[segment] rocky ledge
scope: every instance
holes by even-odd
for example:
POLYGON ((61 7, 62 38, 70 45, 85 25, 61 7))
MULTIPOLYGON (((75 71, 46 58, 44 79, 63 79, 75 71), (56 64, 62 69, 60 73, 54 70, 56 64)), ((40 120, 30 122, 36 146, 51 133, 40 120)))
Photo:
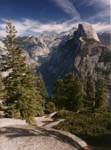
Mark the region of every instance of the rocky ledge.
POLYGON ((0 119, 0 150, 40 150, 51 150, 49 149, 56 150, 89 150, 89 148, 87 144, 82 140, 76 136, 66 132, 57 130, 48 127, 42 126, 44 127, 33 127, 28 125, 23 121, 22 123, 22 120, 16 120, 12 119, 9 121, 10 119, 7 120, 9 123, 10 121, 9 125, 6 121, 6 126, 5 123, 6 119, 0 119), (12 122, 12 125, 11 123, 12 122))

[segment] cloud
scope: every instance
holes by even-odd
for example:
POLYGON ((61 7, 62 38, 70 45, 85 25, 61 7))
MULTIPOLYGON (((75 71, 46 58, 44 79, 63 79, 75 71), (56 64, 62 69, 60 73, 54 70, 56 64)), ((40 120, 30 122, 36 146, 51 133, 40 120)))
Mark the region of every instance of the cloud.
MULTIPOLYGON (((111 1, 109 0, 82 0, 84 1, 79 0, 80 5, 94 6, 95 5, 97 7, 102 8, 109 7, 111 3, 111 1)), ((76 1, 77 1, 78 0, 76 0, 76 1)))
POLYGON ((106 9, 108 10, 103 10, 99 12, 92 16, 90 16, 87 20, 91 22, 96 22, 94 21, 98 20, 102 22, 110 22, 111 24, 110 12, 111 14, 110 9, 106 9))
POLYGON ((57 6, 61 7, 64 12, 68 14, 72 17, 78 20, 80 20, 81 19, 80 14, 74 5, 70 0, 53 0, 56 4, 57 6))
POLYGON ((96 24, 92 24, 94 29, 95 29, 96 32, 106 32, 111 33, 111 24, 103 23, 94 23, 96 24))
MULTIPOLYGON (((62 23, 61 23, 54 22, 46 23, 45 24, 36 20, 26 19, 22 19, 24 20, 16 21, 18 20, 13 20, 14 23, 18 32, 19 37, 20 36, 31 35, 36 35, 41 34, 46 32, 49 33, 53 32, 58 33, 65 31, 67 31, 72 28, 77 24, 73 22, 75 21, 73 20, 69 20, 62 23)), ((2 19, 2 23, 0 23, 0 37, 5 37, 6 35, 6 23, 9 21, 7 20, 2 19)))
POLYGON ((102 19, 104 21, 105 20, 109 21, 107 20, 110 19, 111 9, 111 0, 82 0, 84 1, 78 0, 78 3, 84 7, 85 6, 89 7, 90 8, 95 8, 97 10, 94 15, 90 16, 88 19, 89 21, 93 21, 94 23, 95 20, 99 20, 102 19))
POLYGON ((0 30, 0 38, 7 36, 6 35, 4 30, 0 30))
MULTIPOLYGON (((77 22, 76 23, 74 19, 70 20, 60 23, 55 22, 45 23, 45 24, 37 20, 25 19, 21 19, 23 20, 13 20, 14 23, 18 32, 18 36, 30 36, 35 35, 35 36, 45 33, 58 33, 70 30, 71 29, 74 27, 76 27, 77 29, 78 23, 84 23, 83 21, 77 22)), ((111 32, 111 24, 106 23, 102 22, 102 23, 100 22, 98 23, 94 23, 92 24, 94 28, 97 32, 104 32, 106 31, 111 32)), ((6 35, 6 24, 8 20, 4 19, 3 18, 0 22, 0 38, 5 37, 6 35)))

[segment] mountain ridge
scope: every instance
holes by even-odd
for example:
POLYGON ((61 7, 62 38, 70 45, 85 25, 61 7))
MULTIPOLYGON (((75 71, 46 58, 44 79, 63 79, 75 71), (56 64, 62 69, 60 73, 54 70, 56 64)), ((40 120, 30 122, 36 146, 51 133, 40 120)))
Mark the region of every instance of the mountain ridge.
MULTIPOLYGON (((105 60, 104 59, 101 63, 100 58, 101 57, 103 51, 106 51, 103 53, 108 53, 109 57, 110 55, 110 47, 107 46, 101 43, 97 34, 94 30, 91 25, 92 24, 84 24, 86 25, 79 24, 77 29, 75 28, 72 29, 68 31, 57 34, 51 35, 41 35, 37 37, 33 36, 27 37, 20 37, 18 38, 22 48, 26 50, 25 53, 27 60, 30 65, 31 61, 36 67, 37 72, 41 72, 45 81, 47 88, 49 93, 51 93, 56 80, 64 77, 65 74, 69 72, 73 72, 80 76, 83 79, 85 79, 89 73, 93 72, 96 79, 99 74, 98 70, 101 70, 101 75, 99 76, 103 77, 102 72, 110 72, 110 64, 111 62, 105 62, 105 60), (86 70, 82 69, 86 66, 86 70)), ((111 73, 109 73, 109 79, 110 81, 110 77, 111 73)), ((3 43, 1 41, 2 45, 3 48, 3 43)), ((105 58, 107 54, 103 54, 106 55, 105 58)))

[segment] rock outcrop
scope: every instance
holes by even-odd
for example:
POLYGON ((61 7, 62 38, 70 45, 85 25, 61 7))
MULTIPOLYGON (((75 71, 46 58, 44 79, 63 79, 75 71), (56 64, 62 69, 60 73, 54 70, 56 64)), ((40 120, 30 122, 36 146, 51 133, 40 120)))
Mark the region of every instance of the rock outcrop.
POLYGON ((51 150, 49 149, 58 150, 89 150, 88 144, 76 136, 71 134, 67 132, 56 130, 51 128, 41 127, 32 127, 26 124, 25 121, 20 120, 16 119, 11 119, 3 118, 5 119, 0 119, 0 150, 24 150, 22 149, 27 150, 51 150))

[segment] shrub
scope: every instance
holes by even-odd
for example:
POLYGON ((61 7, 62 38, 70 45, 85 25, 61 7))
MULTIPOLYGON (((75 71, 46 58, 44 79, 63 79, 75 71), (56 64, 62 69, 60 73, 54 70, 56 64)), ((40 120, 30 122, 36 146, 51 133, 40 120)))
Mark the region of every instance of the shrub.
POLYGON ((57 110, 56 109, 56 108, 54 103, 52 102, 48 102, 46 105, 46 113, 51 113, 57 110))
POLYGON ((66 117, 64 114, 65 121, 61 123, 55 128, 60 129, 73 133, 71 134, 77 134, 75 135, 79 136, 85 140, 90 144, 92 145, 107 146, 111 146, 110 137, 111 139, 111 113, 105 113, 101 114, 99 113, 87 114, 83 114, 71 113, 70 111, 69 116, 67 113, 66 117))

